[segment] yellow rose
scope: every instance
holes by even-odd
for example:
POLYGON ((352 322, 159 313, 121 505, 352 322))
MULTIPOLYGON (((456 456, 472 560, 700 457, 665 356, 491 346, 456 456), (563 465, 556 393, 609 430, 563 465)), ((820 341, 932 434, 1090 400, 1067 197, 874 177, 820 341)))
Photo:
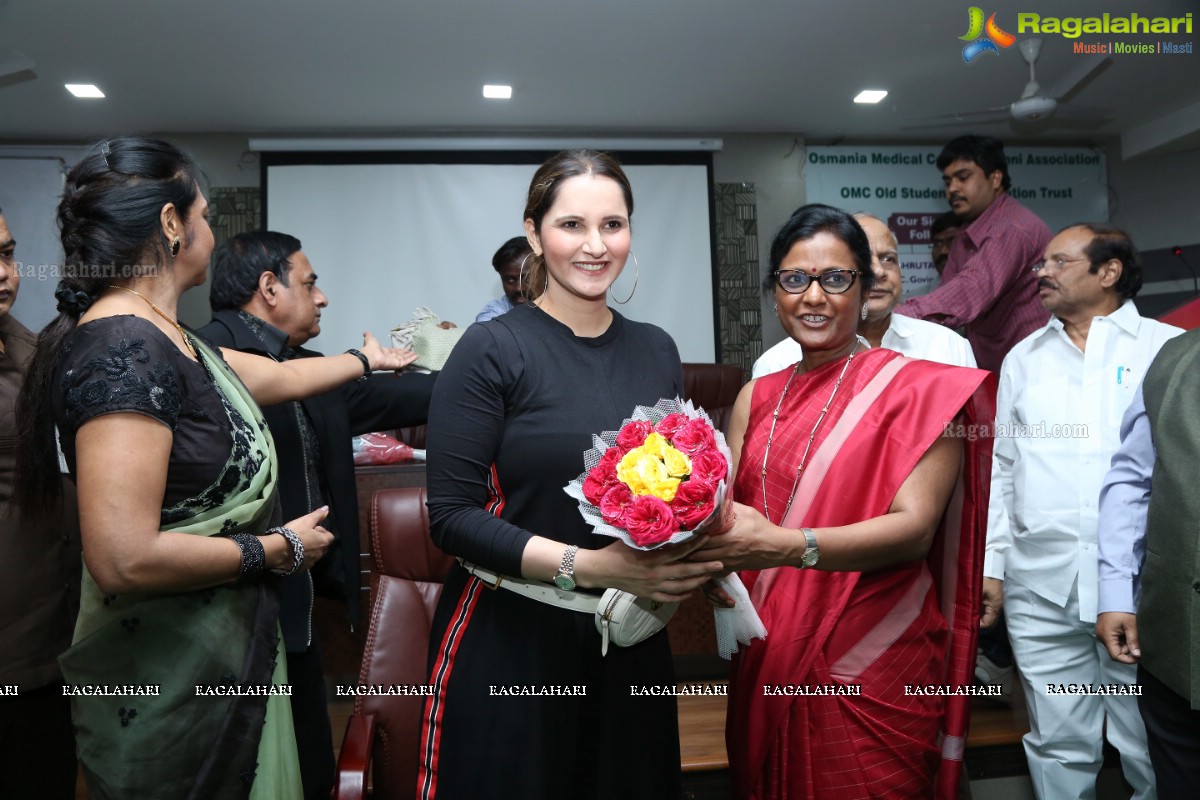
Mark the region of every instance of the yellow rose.
POLYGON ((664 456, 664 452, 669 449, 672 449, 664 437, 656 432, 651 432, 646 439, 640 450, 653 455, 661 460, 664 456))
POLYGON ((671 477, 666 477, 661 480, 657 481, 650 485, 648 493, 668 503, 674 500, 678 488, 680 484, 680 479, 671 477))
POLYGON ((669 475, 663 461, 646 447, 639 447, 627 453, 617 465, 617 478, 628 486, 633 494, 642 495, 653 495, 668 502, 673 499, 680 480, 669 475))
POLYGON ((688 476, 691 471, 691 463, 689 457, 675 448, 668 445, 662 454, 662 456, 667 473, 674 478, 682 478, 688 476))

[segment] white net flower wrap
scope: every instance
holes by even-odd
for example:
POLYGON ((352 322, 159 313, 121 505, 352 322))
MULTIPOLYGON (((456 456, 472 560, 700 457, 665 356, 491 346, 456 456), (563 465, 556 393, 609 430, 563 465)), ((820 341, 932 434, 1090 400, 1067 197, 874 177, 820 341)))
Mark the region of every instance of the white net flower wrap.
MULTIPOLYGON (((625 419, 617 430, 604 432, 593 436, 593 447, 584 453, 584 471, 564 488, 564 492, 577 501, 581 515, 596 533, 619 539, 634 549, 649 550, 690 539, 698 529, 718 519, 731 477, 732 456, 723 433, 716 427, 704 409, 695 407, 690 400, 660 399, 653 407, 637 406, 630 418, 625 419), (619 430, 632 421, 647 421, 656 427, 667 415, 676 413, 683 414, 690 419, 702 419, 712 428, 717 449, 728 464, 727 477, 717 485, 713 512, 690 530, 679 530, 661 543, 649 547, 637 545, 627 531, 605 522, 598 507, 592 504, 584 495, 583 484, 588 474, 599 462, 606 450, 615 446, 619 430)), ((744 586, 735 573, 715 580, 736 602, 735 608, 715 610, 715 620, 718 651, 722 657, 728 659, 737 651, 739 643, 748 645, 752 638, 766 638, 766 630, 754 607, 744 586)))

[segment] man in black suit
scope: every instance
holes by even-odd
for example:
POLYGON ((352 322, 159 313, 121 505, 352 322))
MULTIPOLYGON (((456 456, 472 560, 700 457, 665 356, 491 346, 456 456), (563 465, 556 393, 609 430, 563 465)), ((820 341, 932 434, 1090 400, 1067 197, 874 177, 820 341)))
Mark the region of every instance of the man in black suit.
MULTIPOLYGON (((435 375, 396 375, 388 373, 368 376, 307 400, 266 407, 262 409, 274 438, 280 468, 279 487, 284 519, 291 519, 326 504, 331 508, 323 525, 337 536, 332 551, 312 570, 282 580, 281 624, 286 645, 297 743, 306 798, 328 798, 334 781, 334 760, 320 654, 311 619, 315 591, 344 599, 351 627, 358 620, 360 583, 358 510, 351 437, 363 433, 425 423, 435 375)), ((198 332, 213 344, 280 360, 322 356, 301 346, 320 332, 320 312, 329 303, 297 238, 276 232, 258 232, 236 235, 215 251, 210 298, 214 318, 198 332)))

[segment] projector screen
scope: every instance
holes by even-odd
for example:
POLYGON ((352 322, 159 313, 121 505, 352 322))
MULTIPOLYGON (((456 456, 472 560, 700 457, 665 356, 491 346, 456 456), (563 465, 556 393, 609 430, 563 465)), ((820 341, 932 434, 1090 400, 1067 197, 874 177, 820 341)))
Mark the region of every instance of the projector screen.
MULTIPOLYGON (((360 343, 362 331, 369 330, 386 343, 389 330, 411 318, 416 307, 425 306, 442 318, 466 327, 487 302, 502 295, 500 279, 490 263, 494 253, 508 238, 524 235, 522 214, 530 180, 545 154, 397 154, 396 162, 416 155, 421 163, 361 163, 363 158, 383 160, 378 153, 263 153, 265 228, 297 236, 331 302, 322 315, 322 333, 307 347, 334 353, 360 343)), ((628 318, 657 324, 674 337, 684 362, 714 362, 717 355, 714 292, 716 272, 712 242, 711 157, 706 153, 618 154, 633 187, 632 252, 638 262, 637 290, 627 305, 610 304, 628 318)), ((635 268, 632 256, 612 292, 622 300, 634 286, 635 268)))

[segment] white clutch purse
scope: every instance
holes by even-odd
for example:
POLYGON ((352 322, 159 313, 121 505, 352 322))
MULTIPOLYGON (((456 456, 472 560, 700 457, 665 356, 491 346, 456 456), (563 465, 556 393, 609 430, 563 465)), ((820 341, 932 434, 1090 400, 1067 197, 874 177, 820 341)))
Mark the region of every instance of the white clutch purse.
POLYGON ((679 605, 678 601, 663 603, 643 598, 621 590, 610 588, 602 596, 595 614, 596 626, 602 637, 602 655, 606 655, 609 643, 624 647, 639 643, 662 630, 673 616, 679 605))

